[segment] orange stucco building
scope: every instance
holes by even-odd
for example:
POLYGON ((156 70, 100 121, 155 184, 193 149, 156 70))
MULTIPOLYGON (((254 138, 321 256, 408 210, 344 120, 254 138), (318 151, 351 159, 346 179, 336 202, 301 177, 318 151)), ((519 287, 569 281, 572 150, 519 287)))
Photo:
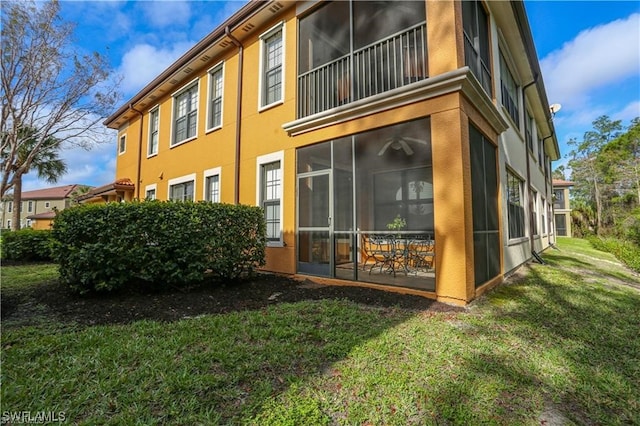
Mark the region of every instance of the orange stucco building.
POLYGON ((552 242, 550 162, 560 157, 542 77, 523 3, 439 0, 378 2, 346 1, 266 1, 248 3, 175 62, 105 121, 106 126, 118 130, 116 179, 130 178, 134 186, 131 197, 240 203, 264 207, 268 241, 266 271, 296 273, 413 290, 442 301, 463 305, 469 302, 552 242))

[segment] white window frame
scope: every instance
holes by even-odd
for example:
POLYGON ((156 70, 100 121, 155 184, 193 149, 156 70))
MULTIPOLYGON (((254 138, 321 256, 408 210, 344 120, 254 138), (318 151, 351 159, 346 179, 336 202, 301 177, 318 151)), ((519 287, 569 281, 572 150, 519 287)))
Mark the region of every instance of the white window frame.
POLYGON ((10 214, 13 210, 13 201, 9 201, 8 204, 7 210, 10 214))
POLYGON ((154 191, 154 197, 150 200, 154 200, 157 199, 157 184, 151 184, 145 186, 145 200, 150 199, 148 198, 148 194, 150 191, 154 191))
POLYGON ((520 102, 520 85, 518 76, 514 74, 511 57, 507 57, 507 52, 502 48, 500 48, 499 55, 499 61, 500 77, 499 84, 501 104, 510 120, 515 124, 515 128, 521 131, 521 122, 522 108, 520 102), (508 93, 514 99, 509 99, 516 111, 510 111, 507 105, 507 101, 503 95, 503 86, 505 86, 508 93), (512 83, 515 87, 509 87, 512 83), (516 114, 515 118, 511 113, 516 114), (512 89, 514 93, 510 93, 512 89))
POLYGON ((543 236, 547 236, 548 234, 547 219, 547 205, 546 200, 543 196, 541 199, 541 214, 542 234, 543 236))
POLYGON ((539 218, 538 192, 533 187, 529 187, 529 195, 531 199, 531 203, 530 204, 532 209, 531 213, 533 220, 534 229, 531 230, 531 235, 537 236, 541 235, 540 229, 539 218))
POLYGON ((118 155, 121 155, 125 153, 126 151, 126 141, 127 137, 126 133, 124 134, 119 135, 118 140, 118 155))
MULTIPOLYGON (((199 105, 200 98, 199 87, 199 79, 197 78, 182 87, 182 88, 172 94, 172 105, 171 109, 172 113, 171 120, 171 129, 170 148, 176 147, 195 139, 198 137, 199 105), (176 142, 176 121, 178 117, 176 112, 177 104, 177 98, 186 93, 191 91, 191 89, 194 89, 197 96, 196 102, 195 121, 195 132, 193 136, 188 136, 188 119, 187 122, 187 138, 176 142)), ((192 111, 188 111, 186 116, 187 118, 192 111)))
POLYGON ((157 105, 151 109, 149 113, 149 130, 147 146, 147 158, 154 156, 158 154, 159 146, 159 141, 160 113, 160 109, 158 105, 157 105), (157 127, 154 131, 154 124, 153 115, 157 113, 157 127), (152 149, 152 141, 155 134, 157 138, 156 141, 155 150, 152 149))
POLYGON ((30 219, 26 219, 26 223, 25 221, 26 227, 30 228, 32 224, 32 220, 30 219))
POLYGON ((12 221, 11 219, 7 219, 7 229, 11 229, 11 225, 12 221))
POLYGON ((50 203, 49 201, 45 201, 44 205, 46 209, 47 208, 50 208, 50 203))
POLYGON ((27 211, 28 213, 32 213, 33 211, 33 201, 29 200, 28 202, 27 200, 27 211))
POLYGON ((507 178, 505 184, 506 205, 508 210, 507 215, 507 235, 509 243, 516 243, 527 239, 527 212, 524 195, 525 196, 524 188, 525 182, 516 172, 509 168, 507 168, 507 178), (520 218, 511 217, 509 207, 511 203, 523 211, 518 211, 522 216, 522 222, 517 222, 519 230, 521 226, 522 235, 512 236, 510 233, 512 223, 510 222, 520 218), (517 184, 517 203, 511 201, 511 181, 515 181, 517 184))
POLYGON ((256 205, 262 207, 263 205, 263 175, 262 170, 265 165, 276 162, 280 162, 280 177, 279 194, 280 210, 280 226, 279 239, 267 241, 267 247, 283 247, 284 245, 283 235, 284 211, 283 207, 284 181, 284 150, 256 157, 256 205))
POLYGON ((222 128, 222 125, 224 117, 224 93, 225 71, 224 61, 215 65, 215 66, 208 70, 208 87, 206 107, 206 117, 207 127, 206 132, 210 132, 222 128), (211 114, 213 113, 213 103, 214 99, 213 97, 215 86, 214 87, 215 82, 213 77, 217 72, 221 72, 221 84, 219 97, 220 99, 220 123, 214 125, 211 114))
POLYGON ((285 80, 286 48, 285 23, 284 21, 277 24, 262 34, 260 36, 260 54, 259 58, 260 62, 259 69, 259 80, 258 109, 260 112, 281 104, 282 104, 285 97, 285 80), (280 68, 281 78, 281 87, 280 98, 270 103, 267 103, 265 75, 267 71, 265 66, 266 58, 265 52, 267 46, 265 41, 274 35, 279 32, 281 33, 281 47, 282 51, 280 68))
POLYGON ((193 173, 191 174, 171 179, 168 181, 167 194, 167 199, 171 200, 171 187, 177 185, 185 183, 192 181, 194 186, 193 197, 193 201, 195 201, 196 176, 197 174, 193 173))
POLYGON ((221 202, 221 167, 217 167, 208 169, 203 172, 203 200, 208 201, 217 202, 221 202), (218 176, 218 199, 214 201, 210 200, 208 196, 208 189, 207 185, 209 177, 213 177, 214 176, 218 176))

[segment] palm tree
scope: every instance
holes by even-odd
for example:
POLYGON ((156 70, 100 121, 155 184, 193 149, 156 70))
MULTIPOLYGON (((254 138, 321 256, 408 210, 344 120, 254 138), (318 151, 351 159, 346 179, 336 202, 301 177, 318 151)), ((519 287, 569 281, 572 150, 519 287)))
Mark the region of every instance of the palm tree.
POLYGON ((18 149, 14 170, 13 203, 14 205, 11 226, 14 231, 20 229, 20 225, 22 193, 22 179, 23 175, 29 173, 32 169, 36 171, 39 178, 51 183, 57 182, 59 178, 66 173, 67 167, 64 161, 59 156, 62 140, 52 137, 46 138, 42 143, 35 155, 31 155, 38 142, 35 136, 36 130, 32 128, 22 128, 19 137, 23 140, 18 149))

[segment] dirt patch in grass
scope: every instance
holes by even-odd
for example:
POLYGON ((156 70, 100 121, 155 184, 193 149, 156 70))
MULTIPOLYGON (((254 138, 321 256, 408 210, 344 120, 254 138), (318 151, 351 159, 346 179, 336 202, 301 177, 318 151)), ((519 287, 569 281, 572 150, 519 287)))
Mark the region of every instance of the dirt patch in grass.
POLYGON ((39 323, 48 319, 85 325, 110 324, 122 324, 144 319, 163 321, 172 321, 201 315, 225 313, 246 310, 258 310, 274 304, 307 300, 344 299, 370 306, 389 308, 397 308, 414 311, 445 312, 463 312, 464 308, 444 304, 427 298, 353 286, 336 286, 317 284, 311 280, 299 281, 288 277, 270 274, 261 274, 254 278, 230 283, 209 282, 186 290, 169 289, 161 291, 130 290, 109 294, 76 295, 57 282, 43 283, 23 293, 2 296, 2 321, 4 326, 20 326, 39 323))

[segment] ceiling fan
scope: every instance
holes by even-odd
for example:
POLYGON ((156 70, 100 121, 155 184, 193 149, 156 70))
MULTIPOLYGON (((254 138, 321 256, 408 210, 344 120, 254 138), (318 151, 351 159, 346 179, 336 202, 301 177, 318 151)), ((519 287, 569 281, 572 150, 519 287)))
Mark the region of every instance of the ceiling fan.
POLYGON ((411 147, 408 142, 422 144, 426 145, 427 141, 420 139, 409 137, 394 137, 386 141, 379 152, 378 151, 378 156, 383 156, 386 151, 390 148, 397 151, 402 149, 407 156, 410 156, 414 154, 414 151, 411 147))

